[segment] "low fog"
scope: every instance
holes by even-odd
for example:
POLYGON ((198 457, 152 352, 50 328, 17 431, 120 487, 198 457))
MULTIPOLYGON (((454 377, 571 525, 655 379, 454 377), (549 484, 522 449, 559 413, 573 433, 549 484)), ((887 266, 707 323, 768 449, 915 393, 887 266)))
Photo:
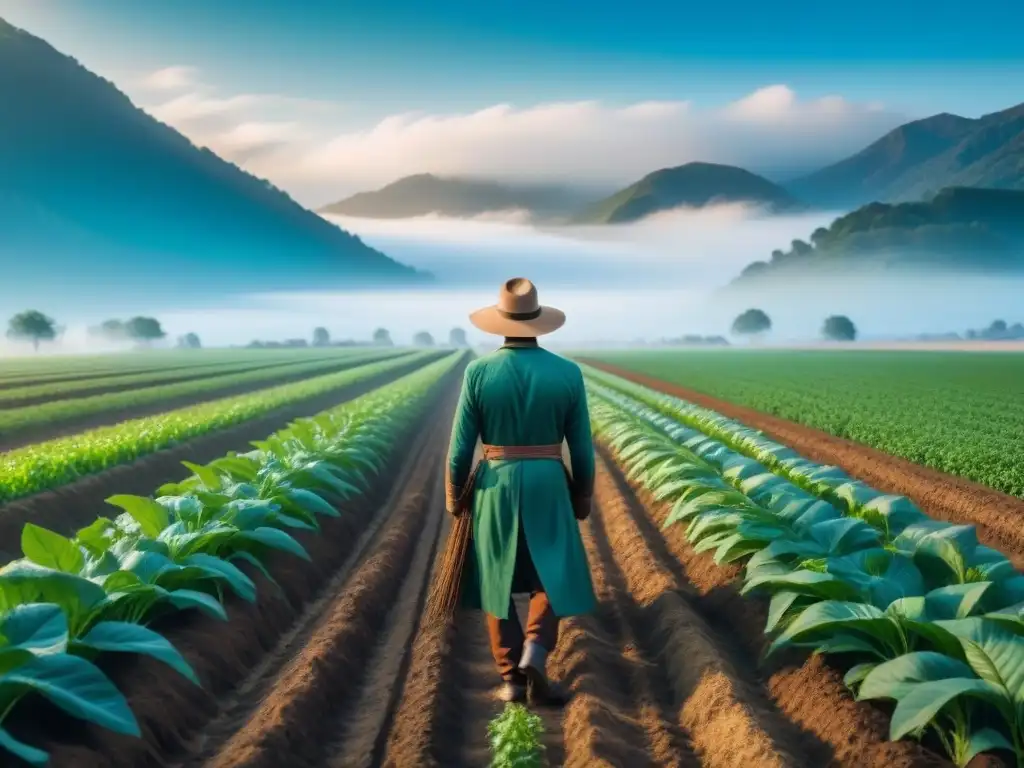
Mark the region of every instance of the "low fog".
MULTIPOLYGON (((793 344, 814 341, 827 314, 846 314, 854 321, 863 340, 881 340, 986 327, 997 316, 1011 322, 1024 320, 1020 298, 1024 283, 1007 279, 921 276, 887 277, 884 282, 839 278, 790 284, 786 290, 759 290, 740 295, 720 291, 746 265, 834 220, 836 213, 823 212, 774 217, 735 204, 710 208, 667 212, 630 225, 543 228, 532 225, 523 213, 512 212, 462 220, 428 217, 409 220, 333 219, 339 224, 397 260, 435 273, 438 283, 428 290, 348 294, 310 293, 275 293, 227 299, 219 305, 171 309, 137 306, 112 309, 109 316, 152 313, 161 319, 169 342, 187 332, 198 332, 206 346, 245 344, 254 339, 310 338, 313 327, 326 326, 334 339, 368 339, 376 327, 387 327, 397 343, 409 342, 413 334, 426 329, 442 342, 454 326, 466 328, 472 343, 488 342, 468 325, 467 313, 493 301, 499 284, 510 276, 528 276, 538 284, 543 301, 566 310, 569 322, 550 342, 561 347, 653 341, 690 334, 727 335, 734 316, 750 306, 766 310, 774 322, 773 332, 763 343, 793 344)), ((114 351, 123 347, 97 346, 84 330, 107 316, 56 318, 68 326, 60 345, 45 345, 52 352, 114 351)), ((0 353, 25 353, 25 347, 0 341, 0 353)))

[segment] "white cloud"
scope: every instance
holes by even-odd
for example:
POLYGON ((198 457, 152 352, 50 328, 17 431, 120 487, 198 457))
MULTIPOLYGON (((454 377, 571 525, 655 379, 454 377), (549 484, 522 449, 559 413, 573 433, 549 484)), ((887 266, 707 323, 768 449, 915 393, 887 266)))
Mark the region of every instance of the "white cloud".
POLYGON ((181 90, 191 87, 197 83, 198 70, 193 67, 177 65, 164 68, 151 73, 144 78, 142 83, 145 88, 156 90, 181 90))
POLYGON ((735 164, 757 172, 779 175, 804 171, 856 151, 906 119, 875 102, 862 105, 834 95, 802 101, 792 89, 780 84, 764 87, 720 108, 701 108, 686 100, 645 101, 617 106, 594 100, 545 103, 522 107, 501 103, 462 113, 411 112, 388 115, 373 124, 343 130, 344 105, 276 94, 225 94, 202 82, 195 71, 180 74, 175 66, 149 76, 159 82, 189 82, 191 86, 149 109, 151 114, 179 129, 197 144, 207 146, 291 191, 299 199, 314 205, 419 172, 480 175, 512 180, 594 184, 610 187, 630 182, 653 170, 697 160, 735 164))
POLYGON ((904 119, 873 105, 856 104, 835 96, 803 102, 785 85, 766 87, 721 109, 698 109, 688 102, 646 102, 618 107, 594 101, 555 103, 519 108, 504 104, 462 114, 402 114, 386 117, 371 128, 343 133, 318 146, 297 147, 295 153, 267 159, 260 171, 281 177, 284 183, 300 186, 328 179, 351 190, 375 187, 414 172, 487 175, 511 179, 582 182, 613 185, 631 181, 653 170, 697 160, 735 164, 762 172, 801 171, 858 150, 904 119))
POLYGON ((252 95, 244 94, 223 98, 205 94, 197 91, 183 94, 150 109, 150 113, 159 120, 177 126, 205 118, 232 113, 240 114, 245 108, 255 106, 259 98, 252 95))

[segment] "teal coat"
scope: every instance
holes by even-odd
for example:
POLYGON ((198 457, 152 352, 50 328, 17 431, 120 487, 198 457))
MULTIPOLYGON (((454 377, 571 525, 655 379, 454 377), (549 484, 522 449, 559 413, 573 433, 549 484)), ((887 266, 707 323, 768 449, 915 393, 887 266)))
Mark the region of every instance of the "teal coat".
POLYGON ((463 578, 462 605, 481 609, 500 618, 507 618, 515 564, 519 528, 521 524, 535 567, 556 616, 589 613, 597 604, 577 519, 573 512, 573 499, 588 507, 593 490, 595 465, 586 395, 581 370, 572 362, 539 347, 504 347, 469 364, 466 371, 452 431, 448 461, 448 503, 468 479, 478 441, 502 447, 567 443, 571 457, 572 497, 561 462, 549 459, 486 461, 477 475, 472 507, 473 541, 463 578))

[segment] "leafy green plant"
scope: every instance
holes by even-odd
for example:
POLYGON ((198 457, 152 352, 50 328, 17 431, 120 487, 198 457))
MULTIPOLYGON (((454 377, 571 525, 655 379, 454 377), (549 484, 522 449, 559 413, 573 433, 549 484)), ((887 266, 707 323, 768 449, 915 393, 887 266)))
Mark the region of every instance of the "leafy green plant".
POLYGON ((521 704, 511 703, 487 725, 492 757, 491 768, 541 768, 544 763, 544 746, 540 740, 544 730, 542 719, 521 704))
POLYGON ((21 540, 24 557, 0 568, 0 747, 40 766, 47 761, 44 752, 21 742, 1 726, 4 719, 26 693, 39 692, 72 715, 124 733, 139 734, 139 728, 124 699, 91 660, 104 653, 142 654, 168 665, 198 685, 194 670, 167 639, 145 626, 164 613, 195 609, 227 621, 224 603, 228 591, 249 602, 256 600, 256 585, 235 563, 247 563, 270 577, 271 554, 283 553, 308 559, 308 553, 291 532, 317 532, 318 517, 337 516, 344 501, 366 490, 379 472, 404 425, 424 406, 426 393, 459 360, 459 354, 442 359, 394 383, 311 419, 298 421, 259 444, 248 455, 231 454, 206 466, 188 465, 194 476, 164 490, 158 499, 120 494, 107 501, 122 511, 114 518, 101 517, 69 538, 31 523, 24 527, 21 540))
POLYGON ((958 655, 923 652, 907 654, 875 667, 864 679, 859 690, 860 699, 885 698, 897 701, 890 727, 890 738, 898 739, 908 735, 919 736, 929 728, 935 731, 959 766, 965 765, 979 752, 991 749, 1004 749, 1013 753, 1019 764, 1024 764, 1024 633, 1015 632, 1003 623, 976 617, 937 623, 956 638, 962 649, 958 655), (997 726, 971 730, 971 724, 982 707, 997 716, 997 726))
POLYGON ((851 656, 857 661, 846 676, 847 684, 864 698, 901 698, 913 673, 888 694, 879 681, 909 658, 945 658, 961 666, 932 664, 946 676, 922 681, 930 683, 957 678, 909 699, 893 720, 893 739, 932 729, 958 764, 964 764, 980 751, 1009 748, 1020 756, 1020 725, 1024 711, 1012 656, 1024 663, 1024 579, 1003 554, 979 544, 973 527, 930 520, 905 498, 882 495, 833 467, 819 467, 748 429, 709 412, 687 415, 723 440, 717 440, 666 415, 674 410, 650 392, 635 400, 623 392, 637 385, 604 386, 609 377, 603 373, 601 385, 588 380, 592 421, 596 436, 612 450, 630 479, 669 507, 665 525, 684 525, 687 539, 697 551, 714 551, 717 563, 745 562, 742 592, 770 595, 766 632, 774 636, 768 652, 791 646, 851 656), (1003 724, 993 729, 979 710, 1001 709, 1003 724), (644 404, 662 402, 661 412, 644 404))
POLYGON ((6 452, 0 458, 0 503, 63 485, 81 477, 149 454, 188 439, 252 419, 288 404, 301 401, 420 361, 424 362, 436 353, 426 351, 390 357, 346 370, 233 397, 224 398, 88 431, 6 452))

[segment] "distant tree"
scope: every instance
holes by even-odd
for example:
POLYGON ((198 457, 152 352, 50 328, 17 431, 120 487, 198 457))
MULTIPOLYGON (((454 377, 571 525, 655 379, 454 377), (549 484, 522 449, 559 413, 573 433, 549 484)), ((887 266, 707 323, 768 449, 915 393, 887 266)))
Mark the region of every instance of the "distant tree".
POLYGON ((1006 335, 1008 327, 1006 321, 998 318, 991 323, 985 334, 989 338, 1001 338, 1006 335))
POLYGON ((177 343, 177 347, 185 349, 201 349, 201 341, 198 335, 194 333, 189 333, 178 338, 177 343))
POLYGON ((393 342, 388 330, 384 328, 379 328, 374 331, 372 338, 374 345, 381 346, 393 346, 393 342))
POLYGON ((732 333, 736 335, 756 335, 764 333, 770 330, 772 326, 769 316, 763 311, 759 309, 753 308, 745 311, 736 317, 732 325, 732 333))
POLYGON ((117 319, 111 319, 105 321, 98 326, 89 329, 89 333, 109 341, 122 341, 127 338, 127 334, 124 322, 117 319))
POLYGON ((427 347, 434 346, 434 340, 431 334, 425 331, 421 331, 414 335, 413 340, 414 345, 427 347))
POLYGON ((146 344, 163 338, 167 335, 162 328, 160 322, 154 318, 138 316, 131 319, 124 324, 124 328, 126 336, 135 341, 146 344))
POLYGON ((455 347, 467 347, 469 346, 465 330, 461 328, 453 328, 449 334, 449 345, 455 347))
POLYGON ((34 350, 38 351, 41 341, 52 341, 57 335, 55 320, 36 310, 29 310, 13 316, 10 320, 7 336, 13 340, 28 341, 32 342, 34 350))
POLYGON ((327 329, 323 327, 316 327, 313 332, 313 347, 325 347, 330 345, 330 335, 327 329))
POLYGON ((1017 322, 1007 329, 1007 336, 1012 339, 1024 339, 1024 324, 1017 322))
POLYGON ((853 341, 856 337, 856 329, 854 324, 848 317, 840 315, 834 315, 827 318, 824 322, 822 329, 822 335, 827 339, 837 341, 853 341))
POLYGON ((818 227, 810 236, 811 243, 816 247, 820 247, 829 234, 829 230, 823 227, 818 227))
POLYGON ((771 257, 771 262, 780 262, 785 259, 786 253, 780 249, 772 250, 771 257))

